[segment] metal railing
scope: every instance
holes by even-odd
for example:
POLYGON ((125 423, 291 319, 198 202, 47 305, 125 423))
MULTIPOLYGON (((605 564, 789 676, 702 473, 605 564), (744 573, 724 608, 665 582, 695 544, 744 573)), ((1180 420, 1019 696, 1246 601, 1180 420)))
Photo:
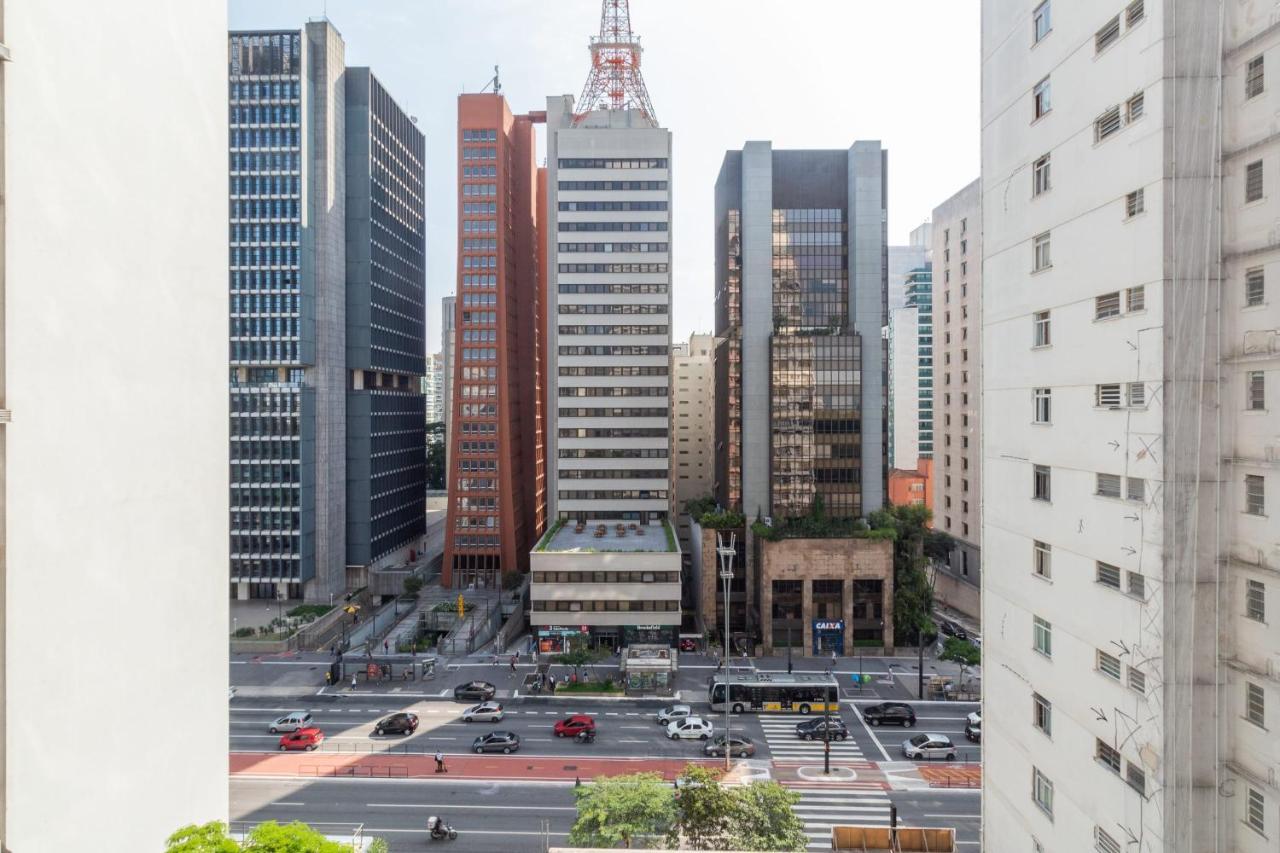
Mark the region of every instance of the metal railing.
MULTIPOLYGON (((349 844, 352 850, 358 853, 366 848, 363 823, 309 823, 311 828, 320 834, 344 844, 349 844)), ((228 824, 228 833, 232 839, 238 841, 242 847, 247 843, 250 833, 260 822, 234 821, 228 824)))

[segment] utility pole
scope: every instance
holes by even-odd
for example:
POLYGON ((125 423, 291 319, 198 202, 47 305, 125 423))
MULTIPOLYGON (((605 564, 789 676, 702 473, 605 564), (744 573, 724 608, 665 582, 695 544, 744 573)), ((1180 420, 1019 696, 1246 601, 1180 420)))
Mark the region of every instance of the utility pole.
POLYGON ((720 564, 719 575, 723 582, 724 596, 724 606, 723 610, 724 626, 725 695, 725 722, 724 743, 726 772, 731 768, 731 755, 730 730, 732 706, 731 685, 731 660, 729 656, 730 611, 729 588, 733 573, 733 561, 736 555, 736 533, 730 533, 729 545, 725 545, 722 533, 717 530, 717 554, 720 564))

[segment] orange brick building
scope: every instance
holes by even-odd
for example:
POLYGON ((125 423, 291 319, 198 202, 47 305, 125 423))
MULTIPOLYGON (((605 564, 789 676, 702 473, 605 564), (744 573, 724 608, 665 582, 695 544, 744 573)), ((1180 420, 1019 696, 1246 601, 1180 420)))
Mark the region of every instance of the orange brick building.
POLYGON ((888 476, 888 490, 889 502, 893 505, 923 505, 932 509, 933 505, 933 458, 919 458, 916 470, 891 469, 888 476))

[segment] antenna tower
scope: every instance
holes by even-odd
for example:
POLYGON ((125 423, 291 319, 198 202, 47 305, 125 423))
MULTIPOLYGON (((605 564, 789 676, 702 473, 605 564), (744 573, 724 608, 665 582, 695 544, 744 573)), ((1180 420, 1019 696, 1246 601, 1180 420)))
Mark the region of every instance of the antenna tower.
POLYGON ((592 59, 592 68, 577 105, 576 120, 580 121, 589 111, 600 109, 637 109, 656 125, 657 119, 641 74, 641 47, 638 38, 632 34, 628 0, 603 0, 599 36, 591 39, 589 47, 592 59))

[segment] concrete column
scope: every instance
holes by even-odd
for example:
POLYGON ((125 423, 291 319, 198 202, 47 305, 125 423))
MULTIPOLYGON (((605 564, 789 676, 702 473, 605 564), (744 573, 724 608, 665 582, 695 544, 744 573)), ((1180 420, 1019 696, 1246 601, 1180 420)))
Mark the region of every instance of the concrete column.
POLYGON ((773 638, 772 629, 773 621, 771 617, 772 601, 772 583, 770 578, 766 576, 762 579, 761 590, 761 607, 760 611, 761 625, 761 640, 765 654, 771 654, 773 650, 773 638))
POLYGON ((742 277, 741 289, 742 317, 742 510, 749 523, 760 513, 771 516, 770 475, 770 340, 773 328, 772 274, 772 150, 770 142, 748 142, 743 147, 741 207, 742 277))
POLYGON ((813 646, 813 634, 812 621, 814 617, 814 611, 811 579, 802 579, 802 632, 805 654, 811 654, 813 646))
POLYGON ((853 585, 854 581, 852 577, 843 578, 842 589, 841 610, 844 622, 844 635, 845 655, 854 654, 852 621, 853 615, 853 585))
POLYGON ((894 591, 892 579, 892 569, 890 568, 888 577, 884 580, 882 588, 883 597, 882 612, 884 624, 884 639, 885 647, 891 650, 895 644, 893 622, 893 603, 894 591))

